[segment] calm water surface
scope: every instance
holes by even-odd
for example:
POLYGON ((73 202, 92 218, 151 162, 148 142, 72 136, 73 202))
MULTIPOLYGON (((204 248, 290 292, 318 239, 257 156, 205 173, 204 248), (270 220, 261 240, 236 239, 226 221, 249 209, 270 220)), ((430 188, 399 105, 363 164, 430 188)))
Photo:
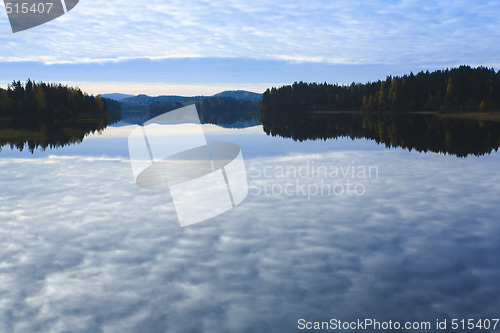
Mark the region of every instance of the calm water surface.
POLYGON ((0 331, 5 332, 167 332, 274 332, 297 331, 299 318, 308 321, 351 320, 371 318, 381 321, 428 321, 434 324, 436 319, 499 318, 500 310, 500 154, 494 151, 490 154, 460 158, 453 155, 385 147, 367 139, 342 138, 302 142, 266 135, 261 126, 238 129, 226 129, 213 125, 203 125, 208 141, 231 141, 241 146, 250 187, 247 199, 239 206, 210 220, 181 229, 169 191, 144 190, 135 185, 128 156, 127 137, 132 127, 119 124, 88 137, 80 144, 52 150, 29 152, 4 147, 0 155, 0 331))

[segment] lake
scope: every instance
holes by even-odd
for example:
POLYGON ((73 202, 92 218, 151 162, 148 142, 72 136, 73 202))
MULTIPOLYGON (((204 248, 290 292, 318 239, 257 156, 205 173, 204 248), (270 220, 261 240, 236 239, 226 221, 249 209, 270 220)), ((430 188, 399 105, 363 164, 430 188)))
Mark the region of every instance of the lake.
POLYGON ((202 222, 181 229, 170 190, 146 190, 135 184, 128 152, 128 136, 136 126, 118 123, 85 137, 81 143, 43 151, 3 147, 0 156, 0 244, 0 331, 87 332, 276 332, 304 331, 306 323, 366 320, 430 323, 447 320, 448 330, 453 319, 499 319, 500 299, 500 160, 497 122, 461 123, 446 119, 444 124, 413 119, 414 126, 359 117, 350 123, 323 119, 282 122, 276 128, 276 120, 266 120, 263 125, 240 128, 225 128, 210 124, 202 125, 208 142, 233 142, 241 148, 248 181, 248 197, 233 209, 202 222))

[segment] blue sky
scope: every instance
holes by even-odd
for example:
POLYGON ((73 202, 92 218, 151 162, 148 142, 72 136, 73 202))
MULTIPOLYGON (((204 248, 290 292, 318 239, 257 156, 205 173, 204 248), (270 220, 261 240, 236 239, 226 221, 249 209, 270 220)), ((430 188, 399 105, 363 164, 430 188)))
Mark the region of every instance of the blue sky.
POLYGON ((16 34, 12 34, 4 7, 0 9, 0 84, 5 85, 16 78, 61 82, 78 86, 91 94, 111 92, 190 95, 214 93, 226 89, 244 89, 262 92, 269 86, 285 84, 301 80, 308 81, 349 83, 353 81, 364 82, 424 69, 438 69, 466 64, 500 68, 500 20, 498 16, 500 5, 498 1, 346 1, 209 1, 152 0, 145 2, 126 0, 118 2, 84 0, 68 14, 47 24, 16 34))

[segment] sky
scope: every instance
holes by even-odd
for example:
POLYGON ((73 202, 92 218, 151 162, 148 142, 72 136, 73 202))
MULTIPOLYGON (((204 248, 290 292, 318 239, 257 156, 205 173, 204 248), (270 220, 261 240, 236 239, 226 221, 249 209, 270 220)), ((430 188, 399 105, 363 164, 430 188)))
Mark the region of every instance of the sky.
POLYGON ((130 93, 198 95, 238 89, 262 92, 267 88, 297 81, 342 83, 374 81, 390 75, 401 75, 422 70, 433 70, 462 65, 500 67, 500 17, 500 3, 496 1, 361 1, 273 1, 257 0, 253 1, 153 0, 142 2, 123 0, 118 2, 83 0, 65 15, 44 25, 13 34, 4 7, 0 8, 0 85, 4 86, 13 80, 34 80, 75 85, 92 94, 113 92, 130 93))

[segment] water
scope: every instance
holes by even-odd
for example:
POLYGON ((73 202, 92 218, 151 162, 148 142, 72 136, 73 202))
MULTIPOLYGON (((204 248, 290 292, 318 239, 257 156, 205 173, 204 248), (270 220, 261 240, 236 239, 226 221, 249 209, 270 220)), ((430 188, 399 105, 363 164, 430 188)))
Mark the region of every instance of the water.
POLYGON ((500 305, 500 226, 499 222, 500 154, 493 150, 485 155, 460 158, 451 153, 425 153, 398 147, 389 149, 371 139, 342 137, 301 141, 265 135, 261 125, 237 130, 204 124, 207 141, 230 141, 241 146, 247 172, 250 193, 243 203, 226 213, 190 227, 180 228, 169 190, 144 190, 135 185, 128 156, 127 139, 132 127, 118 124, 90 135, 79 144, 51 150, 19 151, 4 147, 0 155, 0 243, 0 331, 143 332, 275 332, 298 331, 298 321, 352 320, 370 318, 382 321, 423 321, 435 324, 437 320, 480 318, 498 318, 500 305))

